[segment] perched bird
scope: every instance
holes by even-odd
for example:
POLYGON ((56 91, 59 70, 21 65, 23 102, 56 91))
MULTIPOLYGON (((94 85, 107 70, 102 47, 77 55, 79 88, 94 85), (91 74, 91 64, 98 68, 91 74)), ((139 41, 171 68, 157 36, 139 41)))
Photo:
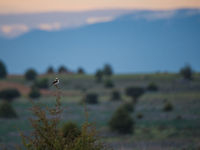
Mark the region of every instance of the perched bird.
POLYGON ((52 83, 50 86, 54 85, 55 86, 58 88, 59 80, 57 77, 52 83))

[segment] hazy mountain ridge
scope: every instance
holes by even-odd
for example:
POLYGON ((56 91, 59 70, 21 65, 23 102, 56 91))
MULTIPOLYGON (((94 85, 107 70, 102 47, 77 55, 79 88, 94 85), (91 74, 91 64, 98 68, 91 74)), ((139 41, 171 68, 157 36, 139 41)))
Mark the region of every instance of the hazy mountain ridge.
POLYGON ((51 64, 56 67, 63 64, 72 69, 76 69, 79 65, 83 67, 89 72, 93 72, 105 63, 110 63, 114 68, 116 72, 149 72, 162 70, 176 71, 186 63, 190 63, 196 70, 200 70, 200 61, 198 57, 200 54, 200 15, 199 10, 189 10, 185 9, 172 12, 161 18, 154 16, 147 11, 134 12, 130 14, 122 16, 110 22, 94 24, 78 28, 51 32, 37 30, 23 35, 14 39, 0 39, 1 51, 0 59, 3 59, 7 65, 10 72, 19 73, 30 67, 34 67, 40 72, 44 71, 49 64, 51 64), (193 11, 195 13, 187 13, 193 11))

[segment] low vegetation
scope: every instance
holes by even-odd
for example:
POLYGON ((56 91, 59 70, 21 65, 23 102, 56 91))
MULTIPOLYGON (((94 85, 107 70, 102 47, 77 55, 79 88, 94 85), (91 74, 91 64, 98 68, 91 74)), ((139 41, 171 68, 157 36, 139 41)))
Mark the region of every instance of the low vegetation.
POLYGON ((32 112, 34 113, 34 119, 31 119, 31 124, 33 128, 33 132, 31 135, 33 136, 25 136, 22 132, 21 135, 22 139, 25 149, 30 150, 104 150, 105 148, 104 144, 102 144, 99 140, 96 135, 96 131, 87 121, 81 126, 81 130, 79 130, 75 124, 69 123, 64 125, 61 131, 60 127, 59 129, 60 116, 62 112, 62 110, 60 100, 60 96, 57 96, 55 107, 53 108, 46 107, 45 111, 44 109, 43 109, 39 106, 34 104, 32 108, 32 112))
POLYGON ((84 102, 90 104, 98 104, 99 103, 98 98, 98 94, 94 93, 88 93, 84 96, 83 101, 84 102))
POLYGON ((85 72, 83 68, 79 67, 77 71, 77 74, 85 74, 85 72))
POLYGON ((12 106, 11 103, 10 103, 6 101, 4 101, 4 102, 0 104, 0 118, 17 118, 18 116, 16 112, 12 106))
MULTIPOLYGON (((56 75, 52 74, 38 75, 36 79, 30 82, 21 76, 9 76, 5 79, 0 79, 0 90, 5 86, 12 86, 19 90, 22 96, 10 102, 10 105, 20 119, 11 119, 4 117, 0 117, 0 148, 3 144, 9 150, 16 149, 15 145, 20 144, 19 133, 20 129, 23 133, 27 150, 37 150, 34 146, 28 139, 32 140, 38 144, 43 144, 42 150, 46 146, 44 137, 39 137, 43 135, 55 145, 69 145, 67 150, 74 149, 78 150, 83 147, 86 149, 94 149, 92 144, 100 142, 98 136, 103 135, 103 141, 111 146, 114 150, 140 149, 146 148, 151 149, 189 149, 192 143, 197 150, 200 136, 199 124, 200 126, 199 116, 200 96, 199 92, 200 78, 199 73, 192 73, 192 80, 182 79, 179 74, 163 73, 152 74, 130 75, 119 75, 105 76, 103 73, 102 82, 98 83, 94 80, 94 76, 90 75, 80 75, 76 73, 74 74, 60 74, 57 76, 61 81, 59 86, 62 93, 62 99, 61 101, 63 108, 60 118, 59 125, 57 125, 56 130, 52 129, 53 121, 57 116, 52 116, 46 106, 52 109, 55 103, 54 95, 58 95, 55 91, 55 86, 48 89, 42 89, 40 94, 45 93, 45 95, 41 95, 39 101, 33 101, 36 106, 41 106, 42 111, 46 111, 44 115, 48 120, 48 131, 52 131, 51 135, 42 130, 41 135, 34 136, 35 131, 35 127, 30 127, 29 118, 37 119, 41 126, 36 129, 45 129, 42 119, 37 117, 30 112, 31 104, 27 97, 29 86, 42 79, 47 78, 49 82, 54 80, 56 75), (94 105, 88 105, 88 120, 95 123, 99 133, 97 134, 94 126, 86 121, 83 110, 83 105, 79 104, 83 97, 91 93, 97 94, 98 100, 90 100, 89 104, 96 104, 94 105), (143 89, 140 96, 136 98, 137 103, 133 103, 135 99, 132 94, 127 96, 126 89, 130 87, 138 87, 143 89), (111 79, 115 85, 114 89, 104 88, 104 82, 107 79, 111 79), (160 88, 155 92, 148 92, 147 86, 152 83, 160 88), (61 141, 51 141, 55 137, 61 141), (95 132, 84 132, 85 128, 88 131, 94 130, 95 132), (72 145, 65 141, 71 141, 72 145), (94 139, 98 141, 93 143, 94 139), (36 141, 37 137, 40 140, 36 141), (63 140, 63 143, 58 143, 63 140), (82 145, 87 145, 86 148, 82 145), (17 85, 23 85, 22 87, 17 85)), ((0 103, 3 104, 5 100, 2 97, 0 103)), ((10 110, 7 107, 3 112, 10 110)), ((37 86, 37 91, 40 92, 37 86)), ((10 114, 6 112, 5 115, 10 114)), ((47 149, 52 149, 48 147, 47 149)))
POLYGON ((173 110, 173 106, 172 103, 168 102, 166 102, 163 108, 163 111, 168 112, 173 110))
POLYGON ((55 72, 54 68, 51 66, 49 68, 48 66, 46 73, 49 74, 54 74, 55 72))
POLYGON ((136 103, 139 97, 143 95, 145 91, 144 88, 140 87, 136 87, 133 86, 126 88, 125 92, 128 97, 129 95, 132 99, 133 103, 136 103))
POLYGON ((62 131, 63 137, 64 137, 73 141, 79 136, 80 136, 81 132, 77 124, 73 122, 69 121, 69 122, 64 123, 62 127, 62 131))
POLYGON ((39 79, 35 81, 34 86, 35 86, 41 89, 48 89, 49 87, 49 83, 48 78, 41 78, 43 79, 39 79))
POLYGON ((63 65, 64 66, 60 66, 58 69, 58 73, 63 74, 69 73, 69 70, 63 65))
POLYGON ((111 97, 112 102, 113 101, 117 101, 121 100, 121 95, 119 91, 118 90, 114 90, 113 92, 112 90, 111 97))
POLYGON ((114 86, 114 84, 112 80, 110 79, 106 79, 104 83, 104 86, 107 88, 113 88, 114 86))
POLYGON ((103 71, 99 69, 99 70, 96 71, 95 76, 96 82, 98 83, 102 82, 103 78, 103 71))
POLYGON ((193 72, 191 67, 188 65, 184 66, 184 67, 180 69, 180 73, 184 79, 191 80, 192 80, 193 76, 192 78, 193 74, 193 72))
POLYGON ((28 69, 25 73, 25 79, 29 81, 34 81, 37 77, 37 72, 33 69, 28 69))
POLYGON ((134 122, 130 114, 127 110, 122 107, 121 107, 117 109, 114 113, 109 122, 109 126, 111 130, 117 132, 121 134, 129 134, 133 133, 134 129, 134 122))
POLYGON ((10 89, 5 89, 1 91, 0 92, 0 99, 7 100, 7 101, 11 101, 16 98, 20 97, 21 94, 20 93, 17 89, 12 88, 10 89))
POLYGON ((150 82, 152 83, 149 83, 146 89, 148 90, 146 91, 154 92, 158 91, 158 87, 154 82, 150 82))
POLYGON ((28 95, 29 97, 35 99, 40 97, 41 95, 40 91, 39 90, 36 86, 33 86, 32 85, 31 90, 28 95))
POLYGON ((103 70, 103 74, 106 76, 110 76, 114 73, 113 72, 111 65, 107 64, 105 64, 103 70))
POLYGON ((0 79, 2 79, 6 78, 7 74, 7 72, 5 64, 0 60, 0 79))

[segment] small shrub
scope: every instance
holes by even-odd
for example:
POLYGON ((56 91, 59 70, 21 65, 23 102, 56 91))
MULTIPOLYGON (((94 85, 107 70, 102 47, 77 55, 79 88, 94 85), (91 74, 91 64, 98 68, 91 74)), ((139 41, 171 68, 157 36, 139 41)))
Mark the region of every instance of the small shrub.
POLYGON ((35 99, 35 98, 39 98, 41 95, 39 89, 37 87, 33 86, 31 89, 30 94, 29 92, 29 97, 35 99))
POLYGON ((143 118, 143 114, 139 113, 138 112, 137 117, 138 119, 142 119, 143 118))
POLYGON ((109 64, 105 64, 103 70, 104 75, 109 76, 111 76, 113 73, 112 68, 109 64))
POLYGON ((85 74, 85 72, 83 68, 78 68, 77 73, 80 74, 85 74))
POLYGON ((52 66, 51 66, 47 69, 46 73, 49 74, 54 74, 55 72, 52 66))
POLYGON ((60 66, 58 70, 58 73, 63 74, 64 73, 68 73, 69 72, 67 68, 64 66, 60 66))
POLYGON ((68 122, 64 124, 62 128, 63 137, 70 139, 73 141, 75 139, 79 136, 80 136, 81 132, 78 126, 76 126, 78 125, 72 122, 68 122))
POLYGON ((174 110, 173 109, 173 105, 169 102, 168 102, 164 105, 163 110, 163 111, 167 111, 166 112, 174 110))
MULTIPOLYGON (((60 100, 60 96, 58 95, 57 97, 55 106, 53 108, 45 107, 45 109, 41 108, 39 105, 35 105, 33 102, 33 106, 31 109, 34 115, 34 118, 30 119, 31 127, 32 125, 33 129, 30 134, 26 136, 22 133, 21 132, 22 142, 24 146, 23 150, 109 150, 105 148, 104 144, 100 142, 97 136, 95 128, 92 127, 87 121, 81 126, 81 130, 79 135, 78 133, 77 136, 74 140, 69 136, 68 137, 68 133, 70 134, 71 129, 74 128, 74 125, 67 125, 67 137, 63 136, 63 132, 59 127, 62 110, 60 100)), ((17 148, 21 150, 23 149, 17 148)))
POLYGON ((115 131, 121 134, 126 134, 133 133, 134 122, 129 113, 129 112, 124 109, 120 108, 118 108, 114 113, 109 122, 109 126, 112 131, 115 131))
POLYGON ((108 79, 107 79, 104 84, 105 87, 108 88, 113 88, 114 86, 114 84, 112 80, 108 79))
POLYGON ((153 82, 149 83, 149 85, 147 87, 147 91, 153 91, 151 92, 158 91, 158 86, 153 82))
POLYGON ((185 79, 190 80, 192 79, 192 76, 193 72, 190 66, 188 65, 184 66, 184 67, 180 69, 180 73, 185 79))
POLYGON ((17 117, 17 113, 16 112, 12 106, 11 103, 4 101, 0 106, 0 118, 16 118, 17 117))
POLYGON ((5 89, 1 91, 0 92, 0 98, 6 100, 10 101, 18 97, 20 97, 20 92, 16 89, 5 89))
POLYGON ((111 96, 111 100, 115 100, 113 101, 120 100, 121 99, 121 95, 119 91, 115 90, 113 92, 112 90, 111 96))
POLYGON ((7 72, 5 64, 0 60, 0 78, 6 78, 7 74, 7 72))
POLYGON ((100 83, 102 80, 103 76, 103 72, 101 70, 97 70, 95 74, 96 81, 100 83))
POLYGON ((34 69, 30 69, 26 71, 25 76, 26 80, 32 81, 36 79, 37 75, 37 73, 34 69))
POLYGON ((49 85, 49 82, 47 78, 43 78, 43 79, 36 80, 34 84, 34 86, 35 86, 41 89, 48 89, 49 85))
POLYGON ((129 87, 127 88, 126 88, 125 92, 127 96, 133 97, 132 98, 132 99, 134 103, 138 101, 137 100, 140 96, 144 94, 145 91, 144 88, 140 87, 129 87))
POLYGON ((87 103, 90 104, 98 104, 98 95, 95 93, 90 93, 86 94, 86 95, 83 100, 87 103))

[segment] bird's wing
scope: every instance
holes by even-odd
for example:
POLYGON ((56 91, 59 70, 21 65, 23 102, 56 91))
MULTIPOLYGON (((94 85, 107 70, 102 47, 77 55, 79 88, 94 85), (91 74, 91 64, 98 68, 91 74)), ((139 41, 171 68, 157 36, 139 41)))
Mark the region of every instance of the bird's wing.
POLYGON ((50 87, 56 83, 57 81, 56 80, 52 82, 50 86, 50 87))
POLYGON ((58 82, 57 80, 56 80, 51 83, 54 84, 58 82))

